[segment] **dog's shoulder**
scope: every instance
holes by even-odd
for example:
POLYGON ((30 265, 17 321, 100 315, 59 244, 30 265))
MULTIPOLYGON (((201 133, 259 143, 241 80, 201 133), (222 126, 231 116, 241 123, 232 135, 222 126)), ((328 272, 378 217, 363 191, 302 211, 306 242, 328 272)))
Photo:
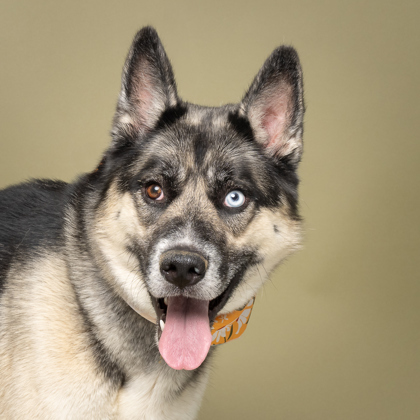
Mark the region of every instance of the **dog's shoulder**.
POLYGON ((0 191, 0 279, 2 275, 2 271, 6 270, 12 259, 17 255, 21 255, 30 252, 39 247, 46 247, 58 244, 62 238, 62 229, 64 217, 64 210, 70 194, 69 189, 69 184, 61 181, 43 180, 35 180, 12 186, 0 191))
POLYGON ((50 235, 50 228, 56 229, 62 220, 63 209, 68 199, 68 184, 62 181, 42 180, 36 180, 12 186, 0 191, 0 244, 14 236, 20 236, 25 229, 30 229, 31 237, 37 233, 41 236, 50 235))

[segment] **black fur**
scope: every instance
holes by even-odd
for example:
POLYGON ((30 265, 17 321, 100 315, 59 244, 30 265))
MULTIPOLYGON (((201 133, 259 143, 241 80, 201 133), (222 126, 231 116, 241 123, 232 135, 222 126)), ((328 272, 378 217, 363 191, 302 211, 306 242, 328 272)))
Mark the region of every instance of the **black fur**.
POLYGON ((47 247, 56 247, 62 245, 63 237, 63 219, 65 206, 69 197, 69 188, 67 184, 60 181, 40 180, 30 182, 10 187, 0 191, 0 293, 4 285, 5 279, 9 267, 13 261, 22 260, 29 254, 35 254, 38 250, 47 247))
MULTIPOLYGON (((297 54, 291 47, 281 47, 273 52, 256 77, 241 103, 214 108, 197 106, 181 100, 178 96, 172 68, 155 30, 147 26, 136 35, 124 66, 121 91, 112 130, 112 142, 96 169, 70 184, 58 181, 37 180, 8 188, 0 192, 0 295, 7 289, 6 279, 10 269, 55 254, 65 261, 66 269, 63 279, 71 284, 87 345, 94 357, 96 373, 116 392, 131 380, 134 370, 151 373, 162 366, 156 339, 160 328, 141 316, 119 290, 126 286, 126 266, 137 274, 130 286, 135 293, 141 281, 152 300, 182 294, 174 285, 168 286, 162 277, 159 291, 154 293, 153 265, 159 256, 159 245, 193 238, 191 248, 205 256, 217 279, 217 284, 209 291, 195 288, 188 297, 209 301, 210 323, 228 302, 247 274, 264 262, 265 254, 256 246, 238 241, 260 214, 277 217, 281 208, 288 223, 299 220, 297 165, 301 157, 304 104, 301 71, 297 54), (119 254, 107 254, 107 232, 114 240, 123 224, 113 224, 131 214, 142 229, 128 228, 122 241, 117 243, 119 254), (226 205, 226 195, 236 189, 245 195, 245 203, 239 207, 226 205), (146 188, 156 182, 165 194, 161 200, 149 197, 146 188), (273 112, 285 112, 284 118, 269 119, 273 112), (125 208, 119 205, 121 199, 132 200, 125 208), (116 275, 111 264, 124 267, 116 275), (277 127, 275 122, 285 120, 285 125, 277 127), (276 106, 276 97, 284 107, 276 106)), ((166 397, 171 400, 197 381, 208 360, 203 365, 184 375, 184 383, 166 397)), ((277 245, 281 229, 275 224, 269 230, 277 245)))
POLYGON ((2 245, 7 246, 15 245, 22 251, 43 246, 52 246, 62 239, 62 230, 64 209, 67 202, 69 189, 67 184, 61 181, 38 180, 10 187, 0 192, 0 241, 2 245))
POLYGON ((187 106, 182 103, 178 103, 177 106, 169 108, 162 113, 156 125, 156 130, 169 127, 175 123, 183 117, 187 111, 187 106))

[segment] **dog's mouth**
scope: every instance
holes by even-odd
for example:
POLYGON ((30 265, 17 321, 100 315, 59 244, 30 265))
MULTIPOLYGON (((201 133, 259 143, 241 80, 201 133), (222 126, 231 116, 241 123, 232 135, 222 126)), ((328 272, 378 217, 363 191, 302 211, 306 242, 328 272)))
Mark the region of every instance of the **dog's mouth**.
POLYGON ((178 370, 182 369, 191 370, 195 369, 200 366, 205 359, 209 351, 212 339, 210 329, 218 312, 223 308, 232 292, 234 285, 232 281, 224 292, 214 299, 209 301, 186 297, 181 295, 162 298, 151 297, 157 316, 158 323, 160 331, 159 338, 159 350, 166 363, 171 367, 178 370))
MULTIPOLYGON (((218 312, 225 306, 233 288, 232 282, 219 296, 208 302, 208 309, 209 325, 211 326, 218 312)), ((166 321, 166 317, 168 308, 168 302, 169 298, 156 298, 150 294, 154 308, 156 312, 160 327, 164 326, 166 321)), ((163 331, 163 328, 160 329, 163 331)))

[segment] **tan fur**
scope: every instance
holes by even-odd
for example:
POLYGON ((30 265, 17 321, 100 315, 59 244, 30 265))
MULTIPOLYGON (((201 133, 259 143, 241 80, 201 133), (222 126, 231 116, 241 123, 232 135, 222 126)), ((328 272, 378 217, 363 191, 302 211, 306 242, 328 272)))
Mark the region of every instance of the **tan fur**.
MULTIPOLYGON (((295 172, 301 156, 304 106, 300 64, 296 53, 292 47, 280 47, 269 57, 240 103, 213 108, 194 105, 179 99, 170 63, 155 30, 147 26, 137 33, 123 69, 122 85, 112 130, 112 143, 95 172, 83 176, 73 184, 49 181, 35 181, 1 192, 0 221, 0 282, 0 420, 86 420, 192 420, 196 417, 209 375, 212 350, 205 347, 206 353, 186 370, 179 370, 157 347, 166 321, 178 326, 167 347, 176 350, 183 327, 193 328, 199 318, 204 326, 195 330, 197 340, 204 339, 216 315, 240 309, 255 295, 273 270, 300 245, 300 224, 297 208, 298 179, 295 172), (179 300, 185 313, 184 324, 170 309, 175 300, 179 300), (189 315, 190 299, 199 299, 200 314, 189 315), (147 188, 157 186, 163 194, 151 198, 147 188), (161 254, 173 256, 169 262, 162 262, 161 254)), ((173 359, 182 358, 189 349, 187 339, 183 353, 174 353, 173 359)))
POLYGON ((74 294, 66 275, 64 260, 57 255, 49 254, 24 267, 16 267, 10 275, 7 290, 2 294, 0 310, 0 402, 0 418, 4 420, 31 419, 35 420, 72 419, 131 420, 135 419, 154 420, 168 419, 191 420, 196 416, 208 377, 208 372, 200 378, 199 382, 190 387, 175 401, 167 401, 167 391, 177 389, 182 382, 182 374, 170 374, 162 361, 162 369, 151 374, 139 374, 123 389, 111 389, 100 375, 96 374, 94 358, 78 310, 74 294), (74 410, 74 401, 78 404, 76 417, 74 410), (14 333, 5 335, 6 328, 14 333))
POLYGON ((0 397, 0 419, 35 419, 62 418, 70 418, 75 400, 81 402, 79 410, 80 418, 88 418, 93 411, 106 420, 112 412, 113 398, 103 381, 94 374, 92 367, 94 363, 79 314, 76 306, 74 294, 66 276, 66 269, 63 261, 58 255, 47 255, 25 267, 16 267, 10 275, 7 288, 2 298, 0 317, 2 321, 0 325, 0 389, 8 393, 0 397), (10 334, 5 334, 6 328, 10 334))
MULTIPOLYGON (((130 194, 121 195, 113 185, 110 189, 107 199, 99 212, 94 233, 100 251, 108 261, 113 271, 110 276, 117 290, 135 311, 151 322, 156 323, 156 314, 151 304, 145 284, 135 260, 125 249, 127 237, 134 236, 141 237, 148 234, 145 227, 141 225, 136 214, 136 204, 130 194)), ((263 262, 249 270, 240 285, 220 313, 226 314, 244 306, 258 291, 268 278, 272 271, 286 258, 299 248, 301 240, 301 221, 291 219, 286 205, 274 211, 264 208, 260 210, 240 235, 228 234, 228 244, 233 248, 252 246, 259 250, 259 254, 263 257, 263 262), (278 233, 275 232, 274 226, 276 226, 278 233)), ((159 223, 184 215, 186 207, 190 211, 197 211, 204 215, 209 224, 220 224, 218 215, 205 193, 205 187, 202 182, 198 184, 189 183, 182 195, 165 213, 159 223)), ((221 292, 214 288, 214 293, 208 296, 210 300, 214 298, 221 292)), ((205 286, 211 291, 210 278, 205 286)))
POLYGON ((131 237, 144 237, 147 233, 144 228, 139 222, 135 206, 132 197, 128 192, 123 195, 117 192, 115 184, 110 187, 107 198, 103 203, 99 210, 93 226, 92 236, 97 246, 97 252, 104 261, 104 268, 108 270, 108 281, 113 284, 116 290, 135 311, 152 322, 156 322, 156 314, 146 290, 145 283, 135 259, 126 249, 127 239, 131 237))
POLYGON ((252 221, 242 235, 238 236, 229 235, 229 240, 233 246, 239 247, 246 245, 255 246, 259 251, 260 255, 264 257, 263 262, 249 271, 235 292, 221 312, 222 314, 226 314, 244 306, 260 289, 274 269, 286 258, 299 248, 301 240, 301 226, 300 222, 290 219, 285 208, 274 211, 267 209, 262 209, 252 221), (274 224, 278 228, 279 234, 274 231, 274 224))

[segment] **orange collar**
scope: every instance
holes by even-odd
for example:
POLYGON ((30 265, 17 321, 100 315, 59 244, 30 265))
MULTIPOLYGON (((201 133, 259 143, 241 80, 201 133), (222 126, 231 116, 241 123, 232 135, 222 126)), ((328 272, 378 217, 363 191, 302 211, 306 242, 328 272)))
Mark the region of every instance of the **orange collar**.
POLYGON ((211 329, 212 339, 211 345, 216 345, 223 344, 229 341, 231 341, 241 336, 246 329, 252 310, 255 301, 255 297, 253 297, 242 310, 232 312, 225 315, 218 315, 215 319, 214 323, 211 329))
MULTIPOLYGON (((213 326, 211 327, 212 341, 211 345, 220 345, 240 337, 245 331, 250 318, 253 306, 255 302, 255 297, 253 297, 242 310, 234 311, 228 314, 216 316, 213 326)), ((136 310, 141 316, 153 323, 156 323, 156 319, 149 316, 144 312, 136 310)))

